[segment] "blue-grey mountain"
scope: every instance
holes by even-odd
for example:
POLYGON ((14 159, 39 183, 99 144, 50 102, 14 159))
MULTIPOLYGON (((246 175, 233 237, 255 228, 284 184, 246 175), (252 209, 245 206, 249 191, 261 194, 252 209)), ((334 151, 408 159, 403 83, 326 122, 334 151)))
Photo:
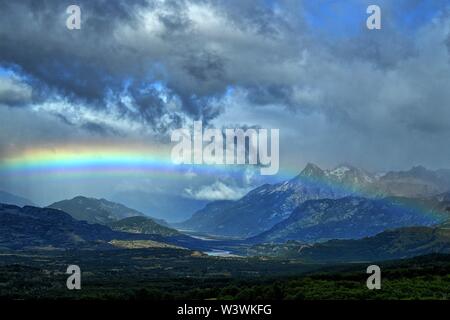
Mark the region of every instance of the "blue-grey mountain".
POLYGON ((284 242, 288 240, 295 240, 310 243, 335 239, 357 239, 374 235, 389 229, 411 226, 431 226, 450 219, 450 213, 440 208, 432 209, 425 206, 411 206, 411 202, 406 202, 401 198, 385 198, 371 199, 351 196, 339 199, 330 199, 310 200, 305 202, 293 211, 289 218, 279 223, 267 231, 249 240, 256 242, 284 242))
POLYGON ((428 197, 449 191, 450 191, 450 170, 445 170, 443 169, 434 171, 426 169, 422 166, 417 166, 407 171, 389 172, 379 178, 374 185, 372 189, 377 192, 385 195, 407 197, 413 198, 428 197))
MULTIPOLYGON (((179 225, 180 228, 200 232, 224 236, 245 237, 251 237, 268 230, 277 224, 288 218, 295 209, 306 201, 324 199, 337 199, 349 196, 357 196, 378 199, 391 196, 404 197, 416 197, 420 199, 428 199, 450 190, 450 170, 429 170, 423 167, 415 167, 408 171, 390 172, 380 175, 372 174, 349 165, 342 165, 330 170, 324 170, 313 164, 308 164, 298 176, 288 181, 272 185, 267 184, 253 190, 237 201, 218 201, 210 203, 193 215, 190 219, 179 225)), ((387 227, 396 227, 395 223, 390 226, 386 224, 387 227)), ((353 210, 359 210, 356 206, 353 210)))
POLYGON ((323 170, 313 164, 308 164, 300 174, 291 180, 272 185, 266 184, 251 191, 242 198, 236 201, 216 201, 209 204, 194 214, 192 218, 181 224, 181 228, 218 235, 242 237, 252 236, 269 229, 276 224, 287 218, 295 208, 307 200, 328 198, 335 199, 352 194, 370 184, 374 178, 367 173, 359 169, 344 165, 331 170, 323 170))
POLYGON ((20 206, 20 207, 30 205, 28 206, 32 206, 34 205, 32 201, 23 197, 19 196, 3 191, 0 190, 0 203, 2 203, 20 206))

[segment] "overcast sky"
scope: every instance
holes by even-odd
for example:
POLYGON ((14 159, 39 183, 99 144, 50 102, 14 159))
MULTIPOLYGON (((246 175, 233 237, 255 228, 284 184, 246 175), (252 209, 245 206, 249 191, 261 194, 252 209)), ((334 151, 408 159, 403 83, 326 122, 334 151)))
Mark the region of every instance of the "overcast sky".
MULTIPOLYGON (((172 129, 188 125, 195 119, 216 127, 247 127, 280 128, 281 166, 300 170, 309 161, 329 168, 344 162, 373 171, 398 170, 421 164, 431 168, 450 167, 450 0, 308 0, 273 1, 269 0, 177 1, 71 1, 81 7, 81 30, 69 30, 65 27, 67 2, 57 0, 33 1, 6 1, 0 1, 0 160, 19 155, 31 148, 55 149, 74 144, 82 145, 92 143, 125 145, 129 143, 167 144, 172 129), (382 11, 382 30, 366 29, 366 9, 369 4, 378 4, 382 11)), ((124 189, 164 190, 198 198, 236 198, 264 180, 249 169, 233 175, 203 176, 189 173, 183 181, 128 179, 97 180, 88 178, 60 182, 44 176, 18 178, 3 171, 0 189, 17 192, 42 202, 78 194, 107 196, 124 189)))

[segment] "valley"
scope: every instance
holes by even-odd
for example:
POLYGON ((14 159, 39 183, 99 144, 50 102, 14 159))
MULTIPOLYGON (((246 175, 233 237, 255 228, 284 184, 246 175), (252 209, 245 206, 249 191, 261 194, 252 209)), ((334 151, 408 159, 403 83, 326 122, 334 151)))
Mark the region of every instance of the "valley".
MULTIPOLYGON (((357 168, 340 166, 332 170, 323 170, 310 163, 299 175, 288 181, 258 187, 237 201, 212 201, 182 224, 171 224, 116 202, 80 196, 58 202, 44 208, 27 205, 0 204, 0 298, 27 299, 230 299, 374 299, 444 298, 450 284, 450 194, 444 191, 446 180, 436 173, 416 167, 407 172, 391 173, 377 178, 357 168), (365 287, 365 267, 374 263, 383 267, 383 292, 369 292, 365 287), (82 269, 83 289, 80 293, 68 291, 65 287, 65 268, 73 263, 82 269), (375 188, 387 185, 390 192, 373 192, 375 188), (410 183, 407 191, 402 183, 410 183)), ((23 198, 8 195, 8 198, 23 204, 23 198)))

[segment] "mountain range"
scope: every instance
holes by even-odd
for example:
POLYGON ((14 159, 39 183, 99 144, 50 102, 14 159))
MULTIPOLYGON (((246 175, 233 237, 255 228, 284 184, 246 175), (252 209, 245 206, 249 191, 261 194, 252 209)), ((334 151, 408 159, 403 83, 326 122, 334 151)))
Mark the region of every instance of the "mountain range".
MULTIPOLYGON (((291 180, 272 185, 268 184, 263 185, 251 191, 242 198, 236 201, 216 201, 208 204, 203 209, 196 212, 190 219, 179 225, 182 228, 224 236, 247 237, 263 232, 279 222, 287 218, 296 207, 305 201, 313 199, 332 198, 339 198, 351 193, 347 190, 334 188, 332 184, 320 179, 323 172, 320 168, 309 163, 299 175, 291 180)), ((357 173, 352 170, 347 171, 342 168, 342 172, 337 170, 329 175, 336 174, 336 179, 346 179, 346 177, 357 173)), ((361 180, 366 179, 361 176, 361 180)))
MULTIPOLYGON (((68 214, 60 210, 27 206, 22 208, 12 205, 0 204, 0 250, 65 250, 69 249, 108 250, 119 248, 133 249, 138 248, 186 248, 196 250, 209 250, 208 241, 202 241, 179 234, 165 236, 153 234, 145 234, 140 230, 134 230, 135 233, 115 231, 106 226, 98 224, 92 224, 74 219, 68 214)), ((391 259, 400 259, 432 253, 450 253, 450 227, 448 221, 436 227, 410 227, 384 231, 374 236, 359 239, 343 240, 332 240, 320 243, 308 244, 296 241, 288 241, 283 244, 260 244, 253 246, 247 250, 247 254, 251 255, 274 256, 283 258, 296 259, 304 262, 325 263, 369 261, 377 261, 391 259)), ((142 217, 124 219, 141 219, 142 217)))
POLYGON ((113 231, 108 227, 97 224, 90 224, 84 221, 78 221, 62 211, 48 208, 39 208, 28 206, 21 208, 16 206, 0 204, 0 247, 11 249, 52 248, 73 248, 90 246, 107 246, 107 242, 118 237, 121 239, 125 236, 113 231))
MULTIPOLYGON (((330 170, 323 170, 314 164, 308 164, 300 174, 292 179, 275 184, 265 184, 251 191, 242 198, 235 201, 213 201, 195 213, 189 220, 176 226, 181 229, 222 236, 243 238, 239 241, 204 241, 190 237, 170 227, 167 222, 146 216, 141 212, 116 202, 79 196, 72 199, 57 202, 46 208, 38 208, 31 206, 20 207, 6 204, 0 205, 0 247, 10 249, 49 248, 69 249, 76 248, 113 248, 118 245, 123 248, 168 247, 172 246, 194 249, 246 248, 256 244, 265 248, 289 248, 289 254, 300 248, 318 260, 316 256, 334 260, 333 253, 327 253, 329 248, 348 250, 348 260, 358 257, 368 257, 373 243, 385 244, 386 248, 396 236, 400 242, 412 237, 414 241, 433 234, 444 239, 450 218, 450 194, 448 186, 448 170, 428 170, 422 167, 415 167, 408 171, 391 172, 381 175, 375 175, 348 165, 342 165, 330 170), (369 251, 353 252, 358 245, 369 251)), ((416 241, 418 251, 403 249, 388 257, 406 256, 420 252, 421 248, 437 249, 438 240, 431 245, 421 245, 416 241)))
POLYGON ((450 191, 450 170, 443 169, 439 170, 429 170, 422 166, 417 166, 407 171, 389 172, 383 175, 376 181, 372 187, 377 192, 385 195, 396 196, 413 198, 428 197, 450 191))
POLYGON ((115 248, 115 242, 119 242, 121 246, 128 242, 132 244, 138 241, 153 245, 158 244, 164 247, 168 244, 183 248, 200 249, 207 249, 204 242, 181 234, 174 234, 168 235, 136 233, 116 231, 105 225, 89 223, 85 221, 76 220, 70 215, 60 210, 49 208, 41 208, 29 206, 20 207, 12 205, 0 204, 0 249, 20 250, 31 249, 111 249, 115 248))
POLYGON ((323 170, 315 164, 308 164, 300 174, 293 179, 273 185, 267 184, 259 187, 249 192, 241 199, 234 201, 217 201, 209 203, 202 209, 193 214, 191 218, 175 226, 182 229, 216 235, 246 238, 254 236, 266 231, 288 218, 294 210, 306 201, 326 199, 337 199, 350 196, 356 196, 370 198, 385 198, 390 196, 405 197, 431 197, 450 190, 450 170, 431 171, 421 167, 413 167, 410 171, 391 172, 381 175, 375 175, 349 165, 342 165, 330 170, 323 170))

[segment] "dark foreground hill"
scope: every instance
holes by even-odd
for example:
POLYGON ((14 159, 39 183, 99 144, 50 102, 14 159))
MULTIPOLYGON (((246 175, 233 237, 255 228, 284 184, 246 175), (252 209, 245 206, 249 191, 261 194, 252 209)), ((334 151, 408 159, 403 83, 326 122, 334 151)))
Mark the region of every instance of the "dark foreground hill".
POLYGON ((183 235, 173 236, 166 236, 147 234, 137 234, 115 231, 111 230, 109 227, 98 224, 90 224, 85 221, 80 221, 75 219, 63 211, 49 208, 41 208, 26 206, 22 208, 11 205, 0 204, 0 249, 10 249, 14 250, 33 249, 103 249, 114 248, 113 244, 118 242, 121 247, 126 247, 127 242, 140 241, 139 246, 147 244, 152 246, 162 244, 169 244, 181 247, 188 248, 200 249, 204 247, 204 243, 200 240, 183 235))
POLYGON ((272 256, 286 258, 318 263, 337 263, 348 262, 377 261, 408 258, 435 253, 441 253, 450 254, 450 229, 443 227, 436 228, 424 227, 409 227, 386 231, 371 237, 355 240, 331 240, 326 242, 309 245, 294 241, 290 241, 284 244, 269 244, 257 245, 251 248, 248 253, 252 255, 272 256))

